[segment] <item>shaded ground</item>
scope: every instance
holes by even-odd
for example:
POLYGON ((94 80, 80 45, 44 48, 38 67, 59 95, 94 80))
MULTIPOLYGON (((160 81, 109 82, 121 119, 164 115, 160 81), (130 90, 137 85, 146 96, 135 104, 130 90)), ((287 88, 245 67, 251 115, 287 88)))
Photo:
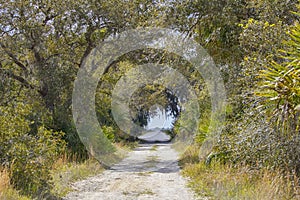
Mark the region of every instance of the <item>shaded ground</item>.
POLYGON ((180 174, 177 160, 178 156, 176 152, 170 147, 170 144, 142 144, 137 148, 131 152, 128 157, 121 162, 110 169, 97 176, 77 182, 72 185, 74 192, 68 194, 65 200, 104 200, 108 199, 115 200, 128 200, 137 199, 141 200, 148 199, 179 200, 190 200, 195 199, 192 192, 186 187, 186 181, 180 174))

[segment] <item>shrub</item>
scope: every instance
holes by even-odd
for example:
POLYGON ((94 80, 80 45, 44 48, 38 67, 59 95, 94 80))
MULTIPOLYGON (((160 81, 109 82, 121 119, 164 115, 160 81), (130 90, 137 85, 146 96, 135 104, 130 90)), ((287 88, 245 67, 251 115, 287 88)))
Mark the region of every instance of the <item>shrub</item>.
POLYGON ((4 107, 0 107, 0 141, 1 145, 0 150, 0 165, 7 167, 10 171, 10 175, 13 186, 24 194, 32 196, 41 196, 48 192, 50 188, 50 169, 57 156, 64 148, 65 144, 61 138, 64 133, 58 132, 54 132, 45 128, 43 125, 39 127, 36 133, 30 133, 30 124, 34 123, 30 121, 26 117, 32 112, 32 108, 30 105, 26 105, 22 103, 18 103, 4 107))
MULTIPOLYGON (((220 152, 229 152, 227 157, 233 164, 242 163, 246 164, 253 168, 257 168, 266 167, 272 169, 279 169, 288 173, 295 172, 300 175, 300 150, 299 113, 298 109, 300 102, 300 71, 299 67, 300 59, 300 53, 299 49, 300 43, 300 25, 296 24, 291 30, 290 39, 283 44, 285 45, 280 45, 283 49, 273 56, 265 58, 264 62, 256 63, 259 69, 264 66, 264 70, 260 71, 251 85, 253 88, 247 87, 248 92, 245 93, 244 100, 249 106, 243 109, 243 113, 240 114, 241 117, 231 123, 228 132, 224 132, 221 137, 218 148, 220 152), (253 94, 256 89, 256 96, 246 96, 245 94, 253 94), (267 62, 271 57, 271 61, 267 62)), ((271 27, 268 23, 265 27, 271 27)), ((256 75, 252 71, 251 75, 256 75)))

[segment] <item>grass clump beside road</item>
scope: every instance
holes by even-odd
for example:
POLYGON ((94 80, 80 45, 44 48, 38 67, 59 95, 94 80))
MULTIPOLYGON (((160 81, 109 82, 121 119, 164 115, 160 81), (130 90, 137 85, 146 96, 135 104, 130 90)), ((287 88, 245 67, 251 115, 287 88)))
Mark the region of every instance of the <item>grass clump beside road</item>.
POLYGON ((51 174, 53 179, 53 183, 54 185, 52 191, 52 193, 56 195, 57 196, 62 197, 66 195, 68 193, 72 191, 71 184, 72 183, 76 181, 81 180, 88 177, 96 175, 100 173, 104 170, 97 160, 93 159, 90 159, 84 162, 74 162, 76 161, 71 162, 65 161, 62 157, 61 159, 57 161, 51 174))
MULTIPOLYGON (((103 172, 104 170, 103 166, 101 166, 97 160, 93 158, 91 158, 83 162, 80 162, 75 159, 70 159, 65 155, 60 158, 54 165, 51 173, 53 181, 53 188, 51 192, 57 196, 62 197, 72 191, 71 183, 84 179, 91 176, 94 176, 103 172)), ((115 143, 114 145, 119 148, 129 151, 136 147, 138 143, 128 143, 122 142, 124 143, 115 143)))
MULTIPOLYGON (((59 197, 63 197, 68 193, 72 191, 71 184, 76 181, 92 176, 99 174, 103 171, 103 167, 99 163, 99 162, 94 159, 89 159, 83 162, 71 161, 62 157, 55 163, 51 172, 52 181, 51 181, 53 185, 51 193, 54 196, 59 197)), ((0 172, 0 200, 31 200, 32 198, 27 196, 21 195, 18 190, 17 190, 10 184, 11 180, 9 176, 9 172, 3 168, 0 172)))
POLYGON ((183 174, 191 178, 189 185, 198 195, 207 197, 210 199, 219 199, 230 200, 234 199, 238 200, 242 199, 267 200, 299 199, 300 196, 295 195, 295 188, 292 187, 292 181, 288 181, 278 173, 266 170, 256 171, 252 171, 246 168, 240 168, 238 169, 227 166, 215 164, 208 166, 203 163, 199 163, 186 166, 183 174))
POLYGON ((265 169, 255 170, 251 170, 246 167, 234 167, 216 162, 214 162, 209 165, 205 164, 205 162, 195 162, 195 154, 191 154, 191 152, 197 152, 189 149, 189 155, 185 155, 185 163, 181 163, 183 170, 183 175, 190 178, 189 185, 199 196, 209 199, 234 200, 246 199, 249 200, 272 200, 295 199, 300 199, 300 193, 299 184, 295 175, 283 175, 282 173, 265 169), (190 161, 186 159, 190 157, 190 161))
MULTIPOLYGON (((67 194, 73 190, 71 184, 75 182, 86 178, 92 176, 102 173, 104 169, 95 158, 88 158, 87 160, 83 161, 79 159, 75 156, 71 158, 67 152, 61 156, 55 162, 51 168, 50 173, 50 178, 49 183, 51 183, 51 188, 50 195, 52 199, 63 197, 67 194)), ((9 170, 5 168, 0 168, 0 200, 30 200, 34 198, 30 196, 22 194, 22 191, 17 190, 12 184, 11 174, 9 170)), ((137 143, 115 143, 116 146, 124 149, 128 152, 137 146, 137 143)))

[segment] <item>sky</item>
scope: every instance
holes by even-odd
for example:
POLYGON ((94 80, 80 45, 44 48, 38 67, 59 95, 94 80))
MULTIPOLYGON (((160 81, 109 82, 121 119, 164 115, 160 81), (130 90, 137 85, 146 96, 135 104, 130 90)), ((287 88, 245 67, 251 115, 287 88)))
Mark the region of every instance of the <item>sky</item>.
POLYGON ((150 118, 150 119, 146 128, 147 129, 161 128, 168 129, 172 127, 172 123, 174 120, 175 119, 171 116, 166 116, 166 114, 164 110, 162 111, 161 112, 158 108, 157 112, 158 114, 150 118))

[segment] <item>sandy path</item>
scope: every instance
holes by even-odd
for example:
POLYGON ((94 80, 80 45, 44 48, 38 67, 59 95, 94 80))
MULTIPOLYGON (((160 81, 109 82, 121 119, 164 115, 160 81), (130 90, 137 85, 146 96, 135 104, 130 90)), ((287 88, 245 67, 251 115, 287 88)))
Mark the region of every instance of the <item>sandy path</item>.
POLYGON ((65 200, 131 200, 136 199, 140 200, 149 199, 178 200, 190 200, 195 199, 192 192, 186 187, 187 182, 180 174, 177 161, 178 157, 177 153, 172 149, 169 144, 142 144, 128 155, 129 156, 120 163, 116 165, 109 170, 104 171, 102 174, 77 182, 73 184, 74 191, 66 196, 65 200))

